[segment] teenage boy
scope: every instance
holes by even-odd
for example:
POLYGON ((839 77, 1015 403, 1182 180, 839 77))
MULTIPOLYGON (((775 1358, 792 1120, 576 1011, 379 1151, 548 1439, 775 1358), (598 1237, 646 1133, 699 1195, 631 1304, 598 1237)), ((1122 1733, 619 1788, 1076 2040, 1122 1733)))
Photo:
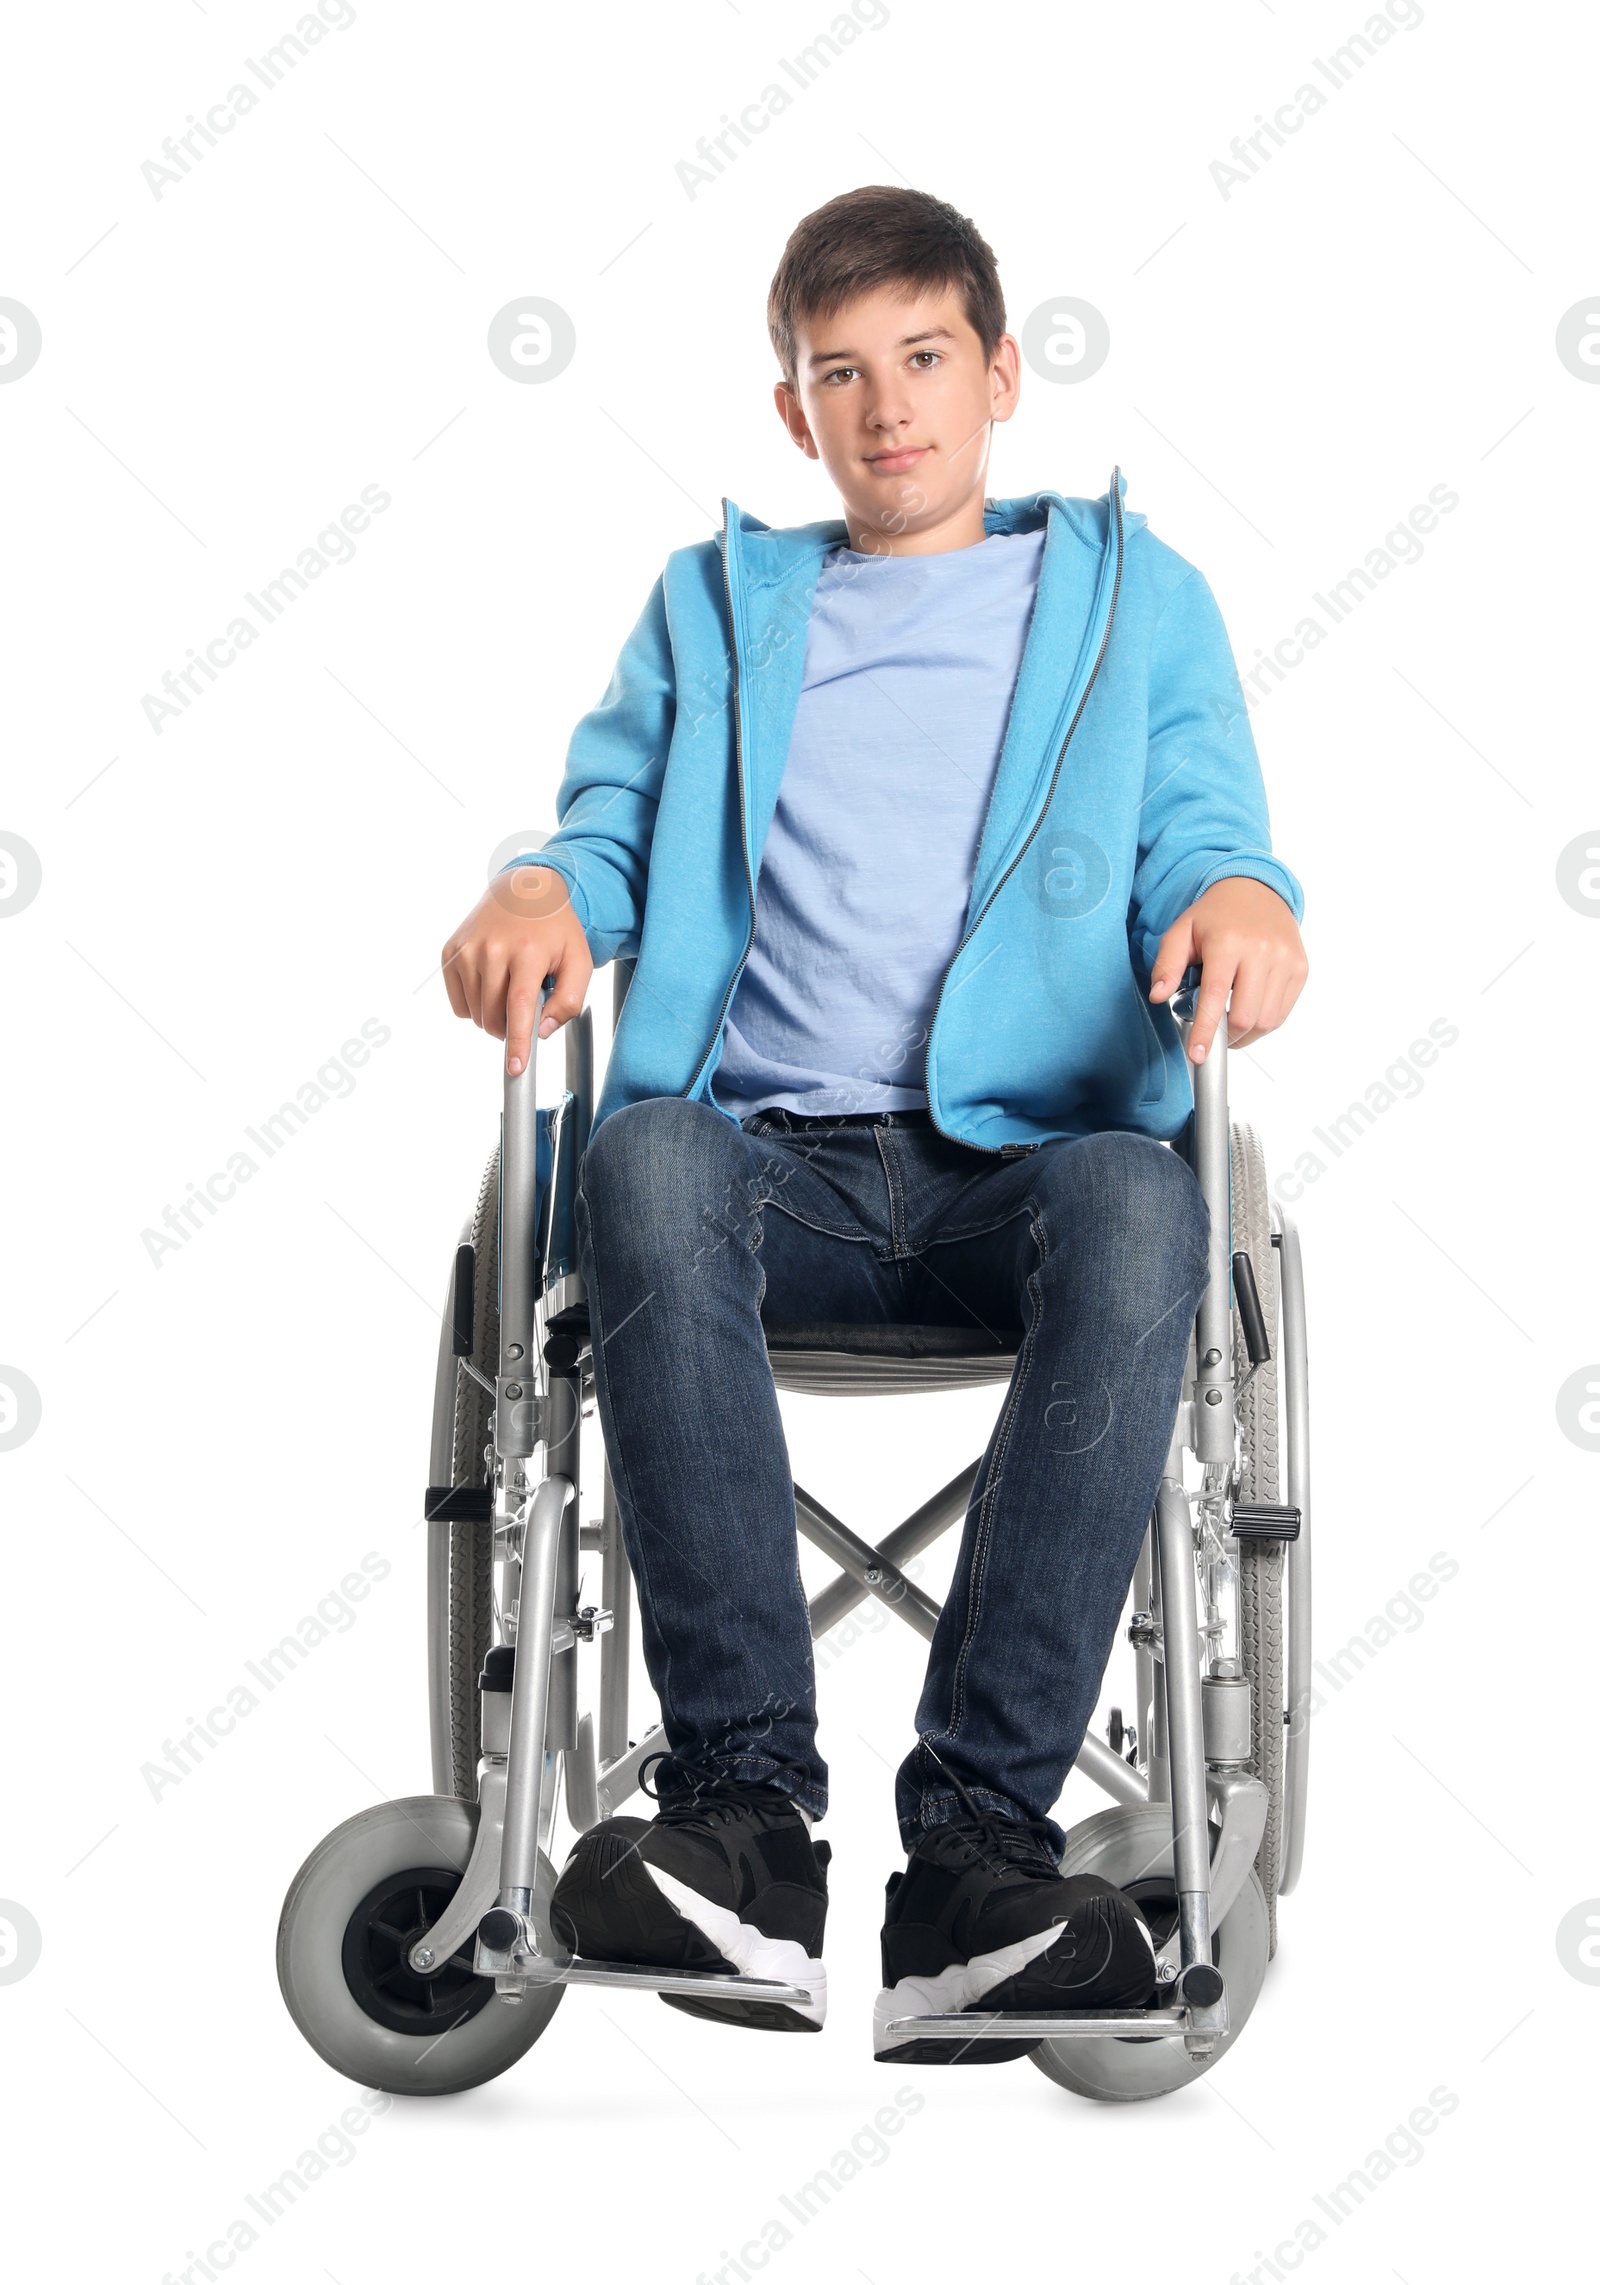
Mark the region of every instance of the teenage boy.
POLYGON ((768 299, 780 419, 838 490, 844 520, 774 531, 727 502, 721 535, 671 555, 600 704, 574 732, 551 840, 496 882, 443 952, 450 1000, 526 1063, 541 980, 553 978, 540 1038, 580 1011, 594 963, 635 959, 576 1201, 600 1411, 668 1752, 656 1765, 656 1818, 611 1817, 577 1843, 554 1895, 558 1932, 590 1957, 766 1974, 805 1989, 804 2006, 684 1998, 690 2012, 771 2030, 822 2027, 826 1846, 810 1837, 827 1801, 790 1472, 763 1329, 777 1325, 947 1325, 1020 1346, 971 1501, 895 1800, 908 1864, 890 1878, 874 2046, 885 2060, 994 2062, 1029 2051, 1023 2040, 888 2045, 889 2018, 938 2008, 1140 2006, 1154 1993, 1154 1947, 1138 1907, 1103 1879, 1059 1876, 1063 1832, 1049 1814, 1083 1741, 1165 1457, 1207 1259, 1208 1209, 1176 1137, 1193 1097, 1170 997, 1191 961, 1203 966, 1189 1057, 1201 1061, 1225 1009, 1233 1047, 1280 1026, 1304 984, 1300 884, 1271 850, 1263 783, 1225 630, 1205 580, 1124 508, 1120 476, 1102 498, 984 499, 991 426, 1015 411, 1020 371, 991 251, 969 220, 922 192, 869 187, 830 201, 793 231, 768 299))

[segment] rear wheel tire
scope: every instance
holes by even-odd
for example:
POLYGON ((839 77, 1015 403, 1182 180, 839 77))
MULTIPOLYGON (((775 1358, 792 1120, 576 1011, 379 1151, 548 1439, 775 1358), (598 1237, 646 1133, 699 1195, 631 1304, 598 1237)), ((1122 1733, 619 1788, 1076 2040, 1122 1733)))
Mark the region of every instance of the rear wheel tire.
MULTIPOLYGON (((479 1679, 493 1636, 493 1532, 490 1524, 458 1521, 450 1524, 446 1623, 449 1649, 448 1704, 451 1791, 460 1799, 475 1803, 481 1749, 479 1679)), ((448 1474, 434 1481, 482 1489, 492 1481, 487 1453, 494 1434, 494 1399, 450 1352, 453 1307, 447 1305, 435 1402, 433 1450, 439 1460, 448 1460, 448 1474)), ((474 1211, 461 1240, 473 1249, 473 1345, 470 1362, 492 1382, 499 1371, 499 1146, 487 1164, 474 1211)))
MULTIPOLYGON (((1268 1910, 1269 1958, 1276 1948, 1276 1902, 1281 1873, 1285 1702, 1283 1596, 1285 1549, 1280 1541, 1243 1541, 1238 1546, 1240 1649, 1244 1673, 1251 1685, 1251 1771, 1267 1789, 1268 1810, 1255 1865, 1268 1910)), ((1278 1258, 1272 1243, 1271 1212, 1264 1157, 1256 1131, 1246 1123, 1234 1122, 1231 1134, 1232 1248, 1249 1254, 1272 1354, 1237 1400, 1240 1499, 1275 1503, 1280 1499, 1279 1402, 1280 1320, 1278 1258)), ((1237 1309, 1233 1318, 1235 1379, 1241 1382, 1251 1366, 1237 1309)))
MULTIPOLYGON (((565 1987, 529 1990, 516 2005, 499 2000, 489 1979, 472 1976, 470 1943, 433 1978, 423 1978, 403 1965, 421 1913, 430 1923, 459 1886, 476 1838, 479 1806, 447 1796, 428 1795, 376 1805, 328 1833, 297 1873, 285 1899, 278 1932, 277 1967, 283 2000, 301 2033, 325 2062, 358 2084, 398 2094, 429 2095, 460 2092, 498 2076, 518 2061, 546 2028, 565 1987)), ((538 1896, 546 1911, 556 1881, 553 1866, 540 1856, 538 1896)))

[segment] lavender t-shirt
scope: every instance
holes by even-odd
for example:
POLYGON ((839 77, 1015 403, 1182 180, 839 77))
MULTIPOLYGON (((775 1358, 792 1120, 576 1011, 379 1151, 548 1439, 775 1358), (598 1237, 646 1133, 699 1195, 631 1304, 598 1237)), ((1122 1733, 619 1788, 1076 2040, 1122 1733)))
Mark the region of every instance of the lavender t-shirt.
POLYGON ((869 556, 841 547, 824 562, 809 623, 802 684, 783 778, 758 877, 755 939, 728 1014, 713 1097, 741 1118, 775 1103, 809 1115, 925 1107, 924 1050, 942 976, 963 934, 974 863, 1031 616, 1045 534, 994 535, 966 548, 925 556, 869 556))

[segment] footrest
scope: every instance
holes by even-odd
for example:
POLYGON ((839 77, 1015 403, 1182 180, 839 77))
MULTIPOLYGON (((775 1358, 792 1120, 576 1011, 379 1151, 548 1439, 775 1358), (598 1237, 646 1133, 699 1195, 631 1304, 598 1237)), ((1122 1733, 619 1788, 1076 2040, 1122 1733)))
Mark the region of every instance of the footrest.
POLYGON ((1056 2011, 980 2010, 912 2016, 893 2019, 884 2027, 890 2040, 943 2039, 965 2042, 974 2039, 1148 2037, 1182 2037, 1193 2028, 1189 2009, 1181 2008, 1153 2008, 1144 2010, 1127 2009, 1056 2011))
POLYGON ((781 1982, 707 1970, 664 1970, 624 1963, 606 1963, 576 1956, 560 1977, 560 1982, 680 1994, 751 1997, 776 2002, 809 2005, 814 1995, 802 1988, 781 1982))
POLYGON ((490 1486, 428 1486, 425 1492, 424 1521, 490 1523, 493 1519, 493 1492, 490 1486))
POLYGON ((1264 1502, 1234 1502, 1230 1529, 1238 1539, 1287 1542, 1298 1539, 1301 1526, 1301 1511, 1298 1506, 1264 1502))

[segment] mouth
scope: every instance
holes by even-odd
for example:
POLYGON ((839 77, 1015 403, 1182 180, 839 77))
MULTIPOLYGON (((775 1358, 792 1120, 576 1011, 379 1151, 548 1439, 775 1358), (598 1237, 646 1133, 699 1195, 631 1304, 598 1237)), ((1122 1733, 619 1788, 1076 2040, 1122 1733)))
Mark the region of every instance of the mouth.
POLYGON ((931 451, 932 447, 902 446, 864 456, 867 467, 877 472, 892 475, 905 473, 913 468, 931 451))

